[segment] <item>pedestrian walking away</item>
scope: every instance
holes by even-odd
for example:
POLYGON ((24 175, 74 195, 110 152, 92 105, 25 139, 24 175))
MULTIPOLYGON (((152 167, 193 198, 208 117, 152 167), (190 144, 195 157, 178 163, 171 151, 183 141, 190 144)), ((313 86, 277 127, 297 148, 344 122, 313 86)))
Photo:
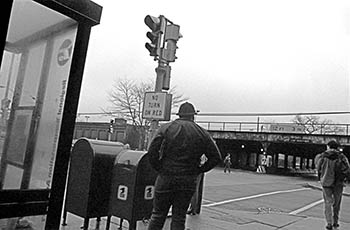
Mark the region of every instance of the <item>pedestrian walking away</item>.
POLYGON ((322 186, 324 203, 324 213, 327 224, 325 229, 331 229, 339 227, 339 212, 340 212, 343 189, 345 185, 345 179, 350 179, 350 167, 349 162, 347 158, 343 153, 339 151, 339 144, 333 140, 328 142, 326 151, 317 156, 317 160, 316 164, 318 175, 319 180, 322 186))
POLYGON ((225 174, 227 170, 230 174, 231 171, 230 169, 231 167, 231 160, 230 153, 227 153, 226 157, 224 159, 224 172, 225 174))
POLYGON ((221 160, 221 154, 216 144, 207 131, 194 122, 194 117, 197 113, 194 107, 191 103, 187 102, 181 105, 177 114, 179 118, 160 127, 152 140, 148 150, 148 155, 151 166, 159 173, 155 183, 155 195, 153 201, 153 208, 148 228, 148 230, 162 230, 170 207, 172 208, 172 218, 170 226, 171 230, 185 230, 186 213, 193 195, 197 186, 199 175, 208 171, 215 167, 221 160), (207 159, 204 164, 200 164, 203 153, 207 159))

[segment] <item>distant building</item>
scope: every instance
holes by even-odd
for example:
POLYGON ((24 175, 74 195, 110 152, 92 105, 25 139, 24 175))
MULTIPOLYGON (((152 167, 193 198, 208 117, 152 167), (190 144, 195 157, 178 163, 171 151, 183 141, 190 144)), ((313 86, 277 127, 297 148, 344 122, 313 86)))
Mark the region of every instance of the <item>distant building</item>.
POLYGON ((75 127, 73 139, 77 139, 83 137, 91 139, 103 140, 107 140, 115 142, 120 142, 129 145, 131 149, 135 149, 138 147, 139 133, 136 128, 132 125, 128 124, 126 120, 121 118, 116 118, 111 122, 76 122, 75 127))

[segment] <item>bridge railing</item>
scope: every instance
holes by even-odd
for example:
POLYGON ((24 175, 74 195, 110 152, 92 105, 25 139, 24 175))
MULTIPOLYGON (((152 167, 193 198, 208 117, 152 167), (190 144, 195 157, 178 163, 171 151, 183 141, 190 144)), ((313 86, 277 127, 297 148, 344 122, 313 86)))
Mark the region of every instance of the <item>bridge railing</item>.
POLYGON ((326 126, 323 124, 319 124, 313 125, 313 132, 307 131, 306 129, 300 130, 292 131, 292 129, 288 129, 288 127, 292 127, 296 125, 295 123, 276 123, 254 122, 232 122, 210 121, 196 121, 199 125, 208 130, 217 131, 228 131, 251 132, 260 132, 283 133, 310 133, 314 134, 345 135, 349 135, 350 129, 350 124, 327 124, 326 126), (282 127, 278 130, 271 128, 271 126, 277 127, 279 126, 282 127))

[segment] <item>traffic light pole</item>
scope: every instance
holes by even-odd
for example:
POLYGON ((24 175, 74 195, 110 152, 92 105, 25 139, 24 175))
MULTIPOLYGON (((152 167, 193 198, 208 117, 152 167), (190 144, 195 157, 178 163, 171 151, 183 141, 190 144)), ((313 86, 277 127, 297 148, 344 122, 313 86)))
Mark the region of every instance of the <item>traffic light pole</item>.
MULTIPOLYGON (((158 61, 158 66, 155 70, 157 74, 156 78, 155 89, 154 91, 157 92, 162 92, 163 83, 164 77, 164 73, 160 71, 157 71, 157 69, 161 69, 165 67, 167 63, 161 60, 158 61)), ((159 127, 159 120, 152 120, 151 123, 150 127, 150 131, 148 140, 148 148, 150 144, 152 139, 153 139, 159 127)))
MULTIPOLYGON (((170 84, 170 76, 171 68, 169 64, 170 62, 174 62, 177 57, 175 55, 177 47, 176 45, 177 41, 183 36, 180 33, 180 26, 175 24, 168 19, 161 15, 158 17, 147 15, 144 20, 145 23, 151 31, 147 32, 146 36, 151 40, 145 44, 146 49, 149 51, 150 55, 154 57, 154 60, 158 60, 158 66, 155 70, 157 75, 156 80, 155 88, 154 92, 157 93, 163 92, 163 90, 169 90, 170 84)), ((159 127, 159 120, 153 119, 150 126, 150 131, 148 134, 148 148, 151 141, 154 137, 159 127)))

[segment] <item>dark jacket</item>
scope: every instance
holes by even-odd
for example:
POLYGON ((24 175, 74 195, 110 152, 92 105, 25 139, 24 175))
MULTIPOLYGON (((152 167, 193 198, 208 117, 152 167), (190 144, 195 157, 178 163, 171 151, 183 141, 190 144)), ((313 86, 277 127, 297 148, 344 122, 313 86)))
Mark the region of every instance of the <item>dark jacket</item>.
POLYGON ((342 172, 347 175, 349 175, 350 171, 350 166, 348 160, 344 154, 343 154, 339 151, 335 149, 329 149, 321 154, 318 158, 316 164, 317 169, 320 182, 323 187, 328 187, 336 185, 344 185, 344 178, 337 178, 336 172, 337 170, 342 172), (337 164, 335 160, 339 158, 341 160, 340 161, 337 166, 337 164))
POLYGON ((215 167, 221 160, 221 156, 220 151, 208 132, 193 121, 181 118, 161 126, 157 132, 150 145, 148 152, 149 160, 153 168, 161 174, 168 175, 194 175, 208 171, 215 167), (200 165, 201 161, 201 156, 204 154, 208 160, 202 165, 200 165))

